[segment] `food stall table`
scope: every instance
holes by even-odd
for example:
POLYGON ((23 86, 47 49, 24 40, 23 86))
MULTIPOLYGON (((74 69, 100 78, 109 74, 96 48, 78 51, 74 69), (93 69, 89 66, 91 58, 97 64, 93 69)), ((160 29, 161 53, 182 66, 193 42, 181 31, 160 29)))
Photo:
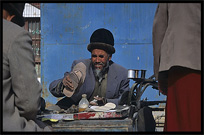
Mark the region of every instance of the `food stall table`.
POLYGON ((126 119, 109 119, 91 120, 83 120, 65 121, 59 121, 58 123, 54 123, 50 126, 52 126, 54 131, 59 132, 128 132, 135 131, 135 129, 133 125, 132 120, 128 118, 124 118, 126 119))
POLYGON ((46 114, 39 116, 39 120, 40 119, 45 122, 52 126, 53 130, 57 132, 110 132, 128 132, 135 131, 135 127, 134 123, 132 119, 128 117, 129 115, 129 107, 124 107, 113 110, 112 110, 104 112, 84 112, 68 114, 64 113, 60 113, 54 114, 55 113, 46 114))

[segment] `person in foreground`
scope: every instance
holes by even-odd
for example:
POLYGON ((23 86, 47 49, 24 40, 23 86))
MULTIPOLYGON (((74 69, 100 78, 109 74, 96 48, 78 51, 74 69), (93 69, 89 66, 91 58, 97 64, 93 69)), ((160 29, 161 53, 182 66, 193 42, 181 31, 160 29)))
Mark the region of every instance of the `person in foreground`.
POLYGON ((197 3, 163 3, 159 4, 155 15, 153 26, 153 43, 154 65, 154 72, 159 85, 159 90, 165 95, 167 95, 166 109, 165 116, 165 124, 164 131, 185 131, 201 132, 201 4, 197 3))
POLYGON ((117 105, 122 104, 121 99, 122 95, 129 92, 129 79, 127 78, 128 70, 121 66, 115 63, 111 60, 112 56, 115 52, 114 43, 114 39, 112 34, 108 29, 101 28, 94 31, 90 39, 90 44, 86 47, 91 54, 91 59, 87 59, 75 60, 72 64, 71 72, 65 72, 64 77, 60 79, 54 81, 50 84, 49 89, 52 94, 57 97, 62 97, 66 95, 66 97, 59 101, 58 101, 57 105, 65 109, 69 107, 74 104, 77 105, 82 97, 82 94, 86 94, 87 98, 91 105, 103 105, 108 102, 115 103, 117 105), (76 73, 74 78, 73 72, 80 71, 81 75, 76 75, 76 73), (97 102, 93 102, 94 99, 97 102))
POLYGON ((41 105, 40 104, 41 86, 37 79, 34 63, 34 55, 32 49, 32 42, 31 37, 27 31, 23 28, 24 24, 24 20, 22 16, 24 8, 25 3, 3 3, 3 97, 2 102, 3 108, 3 132, 24 131, 51 131, 51 128, 40 121, 36 119, 37 113, 40 109, 41 105))

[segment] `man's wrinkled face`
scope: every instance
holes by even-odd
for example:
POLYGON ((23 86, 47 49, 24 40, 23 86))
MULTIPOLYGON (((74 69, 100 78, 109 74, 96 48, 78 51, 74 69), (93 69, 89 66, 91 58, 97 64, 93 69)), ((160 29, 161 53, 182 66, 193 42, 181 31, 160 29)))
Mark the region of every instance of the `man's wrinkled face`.
POLYGON ((109 62, 111 59, 111 57, 109 57, 108 53, 103 50, 99 49, 96 49, 92 50, 91 58, 93 65, 96 70, 102 70, 106 65, 108 60, 109 62))

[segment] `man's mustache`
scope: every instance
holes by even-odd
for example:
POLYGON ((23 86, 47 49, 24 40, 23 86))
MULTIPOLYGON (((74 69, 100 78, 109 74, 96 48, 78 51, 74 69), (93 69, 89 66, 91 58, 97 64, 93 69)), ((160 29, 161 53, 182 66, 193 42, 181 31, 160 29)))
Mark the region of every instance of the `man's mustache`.
POLYGON ((104 66, 105 64, 102 62, 95 62, 94 65, 100 65, 104 66))

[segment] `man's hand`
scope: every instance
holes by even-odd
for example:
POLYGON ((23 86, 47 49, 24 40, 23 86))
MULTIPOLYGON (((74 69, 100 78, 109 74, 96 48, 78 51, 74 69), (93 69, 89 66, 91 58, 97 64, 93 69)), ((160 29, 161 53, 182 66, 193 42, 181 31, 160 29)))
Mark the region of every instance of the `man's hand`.
POLYGON ((68 96, 66 97, 71 97, 74 93, 74 92, 78 91, 81 86, 83 83, 85 79, 86 75, 86 67, 81 61, 80 63, 76 64, 71 72, 66 76, 64 78, 62 82, 65 87, 63 90, 64 95, 68 96))
POLYGON ((167 84, 162 82, 163 81, 158 81, 158 88, 160 92, 164 95, 168 95, 167 94, 168 85, 167 84))
POLYGON ((159 72, 158 79, 158 88, 160 92, 164 95, 167 95, 168 87, 168 71, 161 71, 163 72, 159 72))
POLYGON ((103 97, 94 96, 94 100, 90 102, 90 105, 97 105, 101 106, 106 104, 107 102, 107 100, 103 97))
POLYGON ((62 82, 66 89, 69 90, 73 91, 74 89, 74 85, 73 87, 72 80, 70 78, 69 73, 63 80, 62 82))
POLYGON ((63 90, 64 95, 68 96, 66 97, 71 97, 74 93, 78 87, 79 85, 80 80, 79 79, 77 75, 77 74, 82 72, 79 71, 72 71, 74 72, 70 72, 66 77, 65 76, 62 82, 65 87, 63 90))

